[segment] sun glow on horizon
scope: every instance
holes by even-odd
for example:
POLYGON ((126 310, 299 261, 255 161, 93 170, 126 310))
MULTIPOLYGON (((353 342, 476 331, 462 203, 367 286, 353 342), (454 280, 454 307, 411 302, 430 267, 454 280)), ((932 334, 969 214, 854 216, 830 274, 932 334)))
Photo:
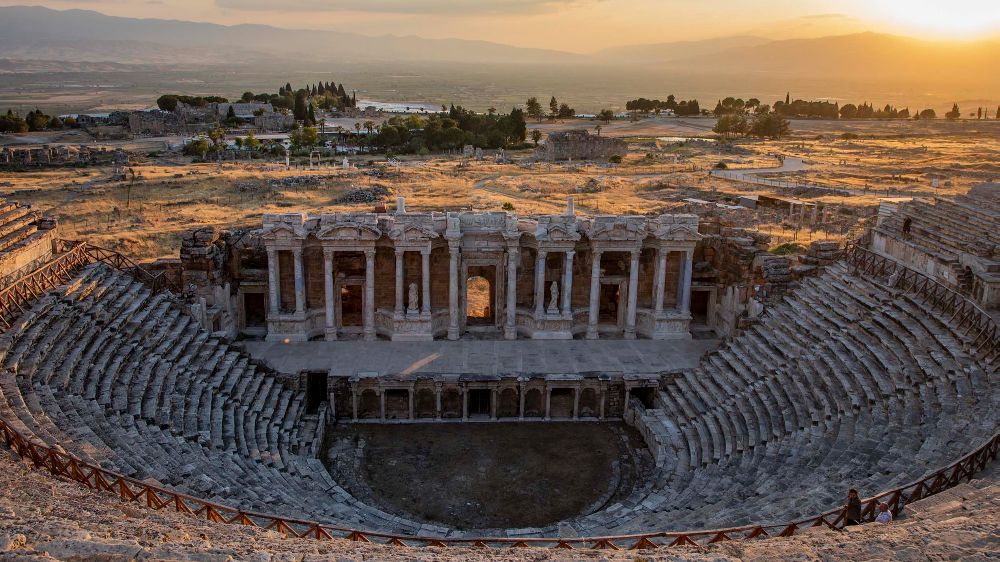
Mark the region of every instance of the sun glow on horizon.
POLYGON ((880 0, 864 3, 867 18, 898 28, 902 32, 910 34, 926 34, 942 38, 955 39, 975 39, 990 35, 1000 34, 1000 4, 995 0, 880 0))

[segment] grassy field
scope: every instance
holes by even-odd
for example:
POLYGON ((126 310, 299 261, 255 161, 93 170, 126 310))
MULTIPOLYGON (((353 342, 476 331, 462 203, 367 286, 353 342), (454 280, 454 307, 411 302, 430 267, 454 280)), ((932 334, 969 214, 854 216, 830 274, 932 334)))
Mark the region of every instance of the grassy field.
MULTIPOLYGON (((0 172, 0 196, 31 204, 59 219, 64 238, 88 239, 144 259, 177 255, 181 232, 204 224, 223 227, 260 225, 262 213, 304 211, 311 213, 342 211, 372 211, 373 203, 340 203, 341 196, 352 190, 382 186, 390 193, 384 199, 391 211, 397 195, 406 196, 409 210, 430 211, 465 210, 494 211, 512 207, 518 214, 562 212, 571 195, 580 214, 692 212, 724 224, 754 228, 773 234, 773 243, 843 237, 859 215, 870 214, 884 196, 951 196, 965 192, 972 185, 1000 177, 1000 135, 985 131, 948 132, 947 126, 930 133, 920 122, 901 135, 898 123, 873 122, 860 134, 854 122, 847 138, 822 122, 810 123, 814 129, 831 131, 810 136, 803 133, 782 141, 743 141, 722 145, 711 142, 682 142, 661 139, 680 135, 684 120, 650 120, 636 124, 616 122, 601 133, 621 135, 629 142, 629 154, 621 165, 533 162, 530 150, 512 154, 511 164, 496 164, 489 160, 468 162, 456 156, 406 157, 402 166, 388 165, 381 156, 354 160, 354 169, 285 170, 275 162, 196 164, 178 155, 134 158, 135 181, 110 181, 110 168, 94 167, 0 172), (775 153, 804 159, 805 169, 777 176, 825 186, 863 190, 858 195, 838 196, 821 192, 801 193, 710 178, 707 172, 721 162, 729 169, 776 167, 775 153), (779 212, 728 208, 742 195, 762 193, 798 197, 842 211, 814 229, 792 224, 779 212), (286 178, 313 178, 306 185, 288 186, 277 183, 286 178)), ((561 123, 535 125, 547 132, 567 127, 561 123)))

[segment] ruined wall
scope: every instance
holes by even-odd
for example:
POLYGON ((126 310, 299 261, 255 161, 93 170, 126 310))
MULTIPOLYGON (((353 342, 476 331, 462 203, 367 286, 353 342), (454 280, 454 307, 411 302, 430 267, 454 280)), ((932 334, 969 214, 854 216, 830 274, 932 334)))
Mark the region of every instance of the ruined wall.
POLYGON ((551 161, 571 159, 607 159, 613 156, 625 156, 628 150, 627 145, 623 140, 615 138, 590 135, 588 131, 582 129, 550 133, 544 144, 538 147, 535 152, 535 157, 542 160, 551 161))

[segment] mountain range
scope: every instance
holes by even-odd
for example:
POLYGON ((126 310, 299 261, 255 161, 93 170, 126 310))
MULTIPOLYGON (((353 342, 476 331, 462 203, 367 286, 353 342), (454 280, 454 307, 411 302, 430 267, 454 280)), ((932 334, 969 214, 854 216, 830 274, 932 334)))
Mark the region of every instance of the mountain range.
POLYGON ((1000 41, 938 42, 871 32, 805 39, 775 40, 752 36, 732 36, 713 39, 615 47, 587 54, 511 46, 493 42, 458 39, 431 39, 413 36, 371 36, 348 32, 286 29, 263 25, 223 25, 172 20, 123 18, 77 9, 59 11, 40 6, 0 7, 0 58, 9 61, 58 61, 90 63, 152 65, 244 65, 267 64, 310 65, 335 63, 426 62, 556 65, 567 67, 577 65, 634 66, 702 74, 769 75, 864 80, 918 76, 944 82, 971 81, 992 86, 1000 82, 995 64, 1000 58, 1000 41))

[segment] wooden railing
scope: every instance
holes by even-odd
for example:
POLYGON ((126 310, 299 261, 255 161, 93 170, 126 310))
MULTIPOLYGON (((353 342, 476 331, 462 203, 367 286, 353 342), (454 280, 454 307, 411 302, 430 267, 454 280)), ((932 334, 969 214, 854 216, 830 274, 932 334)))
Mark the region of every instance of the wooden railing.
MULTIPOLYGON (((80 460, 64 452, 31 440, 14 429, 6 420, 0 419, 3 442, 20 457, 56 476, 68 478, 93 490, 114 493, 124 502, 145 504, 149 508, 171 510, 214 522, 255 527, 277 531, 287 536, 323 540, 339 539, 402 546, 495 548, 527 547, 613 549, 651 549, 667 547, 702 545, 730 540, 748 540, 775 536, 788 537, 803 529, 821 526, 836 530, 844 526, 847 508, 839 508, 796 521, 773 524, 768 523, 717 529, 678 532, 668 531, 623 535, 563 538, 551 537, 523 538, 497 537, 438 537, 402 535, 327 525, 318 522, 241 510, 201 499, 127 477, 80 460)), ((1000 446, 1000 432, 962 459, 908 484, 862 500, 862 521, 874 521, 880 503, 887 503, 894 515, 898 515, 906 505, 972 479, 976 473, 997 457, 1000 446)))
POLYGON ((882 282, 900 290, 914 293, 926 301, 933 308, 949 317, 949 321, 956 323, 958 328, 970 341, 969 346, 973 354, 988 367, 996 365, 1000 359, 1000 328, 992 317, 971 299, 923 274, 907 267, 892 259, 872 251, 857 243, 850 243, 845 252, 845 258, 853 273, 876 277, 882 282))
POLYGON ((0 329, 9 329, 14 319, 22 314, 33 301, 56 286, 66 283, 83 267, 95 262, 103 262, 116 269, 130 273, 138 280, 148 285, 155 291, 170 289, 176 292, 177 288, 169 286, 163 273, 154 274, 146 270, 129 258, 118 252, 82 242, 59 240, 57 244, 60 255, 28 274, 16 280, 8 286, 0 289, 0 329))

